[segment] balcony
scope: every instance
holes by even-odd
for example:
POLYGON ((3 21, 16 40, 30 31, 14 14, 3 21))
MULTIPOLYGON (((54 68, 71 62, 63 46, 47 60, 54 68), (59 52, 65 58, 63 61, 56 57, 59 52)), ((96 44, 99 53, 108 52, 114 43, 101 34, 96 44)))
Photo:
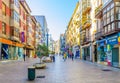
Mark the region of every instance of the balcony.
POLYGON ((103 32, 103 36, 106 36, 111 35, 115 33, 120 32, 120 28, 115 28, 111 30, 106 32, 104 30, 103 32))
POLYGON ((89 43, 91 41, 90 38, 91 37, 86 37, 82 38, 80 42, 81 42, 81 46, 82 45, 89 43))
POLYGON ((95 17, 98 18, 102 17, 102 9, 103 5, 102 4, 100 5, 97 7, 96 6, 95 13, 95 17))
POLYGON ((83 10, 82 13, 83 14, 85 14, 91 10, 91 5, 90 1, 85 1, 87 2, 84 2, 82 10, 83 10))
POLYGON ((15 27, 19 29, 20 28, 19 24, 20 26, 19 22, 18 22, 12 18, 11 18, 10 22, 10 26, 13 27, 15 27))
POLYGON ((15 41, 20 42, 20 41, 19 37, 13 36, 11 36, 11 40, 15 41))
POLYGON ((83 29, 89 28, 91 25, 91 20, 90 19, 88 20, 84 23, 84 25, 83 29))
POLYGON ((101 38, 103 34, 102 31, 98 31, 100 32, 96 32, 95 37, 95 39, 100 39, 101 38))
POLYGON ((4 33, 0 34, 0 37, 3 38, 8 39, 9 37, 9 35, 3 34, 4 33))

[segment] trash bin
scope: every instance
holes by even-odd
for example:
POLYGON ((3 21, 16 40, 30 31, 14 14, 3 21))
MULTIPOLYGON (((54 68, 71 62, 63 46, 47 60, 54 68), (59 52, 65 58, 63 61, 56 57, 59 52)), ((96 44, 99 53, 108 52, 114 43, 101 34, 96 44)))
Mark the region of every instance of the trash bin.
POLYGON ((35 67, 33 66, 29 66, 28 69, 28 80, 34 80, 35 78, 35 67))

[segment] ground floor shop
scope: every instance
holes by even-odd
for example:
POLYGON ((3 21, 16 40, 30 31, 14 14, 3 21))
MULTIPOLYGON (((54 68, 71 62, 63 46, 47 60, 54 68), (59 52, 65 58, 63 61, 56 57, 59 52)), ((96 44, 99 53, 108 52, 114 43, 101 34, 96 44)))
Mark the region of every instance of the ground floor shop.
POLYGON ((81 50, 82 52, 81 55, 82 53, 82 58, 83 60, 92 61, 92 48, 91 44, 86 44, 88 45, 81 46, 81 50))
POLYGON ((26 48, 26 56, 29 57, 36 57, 35 52, 35 51, 34 47, 27 45, 26 48))
POLYGON ((117 33, 110 36, 107 36, 105 39, 101 40, 100 39, 97 43, 97 51, 98 59, 98 63, 111 66, 116 67, 120 67, 119 64, 120 66, 120 44, 119 46, 120 42, 119 44, 120 40, 120 36, 119 33, 117 33))
POLYGON ((74 49, 72 51, 74 55, 75 58, 80 58, 80 46, 79 45, 75 45, 75 47, 74 45, 72 49, 74 49))
POLYGON ((23 47, 24 45, 20 43, 11 41, 3 38, 0 38, 0 60, 13 60, 22 59, 23 57, 24 50, 23 47))

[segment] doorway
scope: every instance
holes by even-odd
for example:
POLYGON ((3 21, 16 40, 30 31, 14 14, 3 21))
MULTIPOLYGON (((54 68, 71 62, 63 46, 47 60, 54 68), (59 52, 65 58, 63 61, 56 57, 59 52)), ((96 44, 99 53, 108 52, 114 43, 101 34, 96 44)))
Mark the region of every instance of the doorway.
POLYGON ((119 48, 113 48, 112 51, 112 66, 117 67, 119 66, 119 48))

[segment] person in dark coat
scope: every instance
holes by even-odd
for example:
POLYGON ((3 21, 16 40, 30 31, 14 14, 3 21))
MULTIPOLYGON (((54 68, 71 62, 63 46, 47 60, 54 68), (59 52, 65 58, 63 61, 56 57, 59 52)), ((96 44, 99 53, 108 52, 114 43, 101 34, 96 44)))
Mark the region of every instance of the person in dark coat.
POLYGON ((25 60, 26 56, 24 52, 23 57, 25 62, 25 60))
POLYGON ((55 62, 55 55, 53 55, 53 56, 52 59, 53 57, 53 62, 55 62))
POLYGON ((74 56, 73 52, 71 55, 72 61, 73 61, 74 56))

